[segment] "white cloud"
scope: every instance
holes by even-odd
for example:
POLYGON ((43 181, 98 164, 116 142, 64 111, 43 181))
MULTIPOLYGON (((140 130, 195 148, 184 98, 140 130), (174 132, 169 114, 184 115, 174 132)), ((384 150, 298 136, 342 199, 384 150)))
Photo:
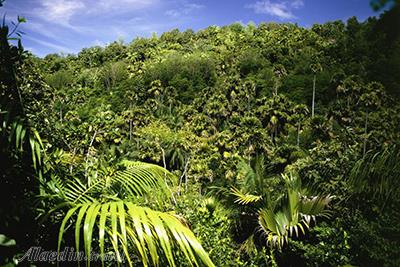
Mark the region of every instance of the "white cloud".
POLYGON ((83 1, 79 0, 40 0, 40 7, 33 9, 34 14, 44 20, 63 25, 68 26, 70 22, 71 18, 79 12, 85 9, 85 5, 83 1))
POLYGON ((170 17, 174 17, 174 18, 189 14, 197 10, 203 9, 204 7, 205 6, 193 3, 184 3, 182 7, 178 9, 171 9, 166 11, 165 14, 166 15, 170 17))
POLYGON ((75 18, 92 15, 113 15, 129 11, 142 9, 156 4, 159 0, 38 0, 39 7, 34 9, 31 15, 50 22, 72 28, 76 28, 71 25, 71 21, 75 16, 75 18))
POLYGON ((109 12, 110 10, 115 11, 119 11, 136 10, 145 8, 153 5, 159 1, 157 0, 100 0, 98 1, 92 1, 91 9, 90 12, 96 13, 100 13, 109 12))
POLYGON ((304 6, 304 2, 302 0, 284 1, 277 1, 263 0, 247 6, 245 7, 253 9, 255 13, 260 14, 266 14, 277 17, 282 20, 287 19, 293 19, 297 17, 293 14, 293 9, 298 9, 304 6))
POLYGON ((294 0, 291 4, 290 3, 291 7, 296 8, 294 9, 300 8, 304 6, 304 1, 300 0, 294 0))

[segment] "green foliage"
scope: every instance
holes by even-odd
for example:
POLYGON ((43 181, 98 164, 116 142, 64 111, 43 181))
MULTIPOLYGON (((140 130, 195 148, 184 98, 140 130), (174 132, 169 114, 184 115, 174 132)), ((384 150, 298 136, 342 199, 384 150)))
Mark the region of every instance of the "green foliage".
POLYGON ((117 62, 115 63, 110 63, 102 68, 101 75, 103 84, 106 89, 113 89, 120 83, 127 78, 126 65, 122 62, 117 62))
POLYGON ((201 92, 204 88, 215 85, 215 64, 211 58, 201 54, 196 54, 188 55, 184 57, 178 54, 173 54, 160 63, 151 68, 146 79, 150 81, 160 80, 163 86, 166 87, 170 86, 174 88, 178 89, 178 95, 182 102, 186 103, 191 102, 198 92, 201 92))
POLYGON ((364 216, 358 212, 348 217, 348 231, 350 236, 349 240, 349 244, 351 248, 350 255, 352 255, 353 261, 361 265, 380 266, 397 266, 399 263, 399 230, 397 226, 399 223, 399 218, 398 202, 394 202, 388 211, 383 211, 378 207, 371 203, 370 205, 373 211, 369 211, 364 216))
POLYGON ((301 185, 300 178, 285 175, 284 178, 287 189, 286 201, 276 210, 276 203, 267 203, 267 207, 260 210, 259 215, 259 223, 262 229, 267 235, 267 242, 272 246, 282 247, 287 242, 289 236, 299 236, 300 230, 305 234, 305 229, 308 229, 312 220, 315 220, 316 216, 327 216, 326 210, 325 210, 331 199, 329 196, 325 197, 317 196, 306 196, 305 189, 301 185))
MULTIPOLYGON (((398 141, 400 137, 399 72, 399 31, 399 5, 395 4, 378 18, 370 18, 362 23, 353 17, 346 22, 336 21, 304 28, 291 24, 264 23, 243 25, 237 23, 222 27, 212 26, 197 32, 173 30, 151 38, 136 38, 129 45, 120 40, 103 47, 86 48, 76 55, 48 55, 41 59, 23 51, 17 26, 26 20, 18 16, 15 27, 0 26, 0 133, 1 191, 0 223, 1 233, 16 241, 16 245, 0 249, 9 263, 19 252, 37 243, 53 251, 58 241, 62 245, 77 242, 85 251, 118 252, 121 261, 128 254, 134 253, 124 264, 139 265, 212 265, 211 260, 218 266, 341 266, 347 264, 362 266, 398 266, 398 190, 398 141)), ((381 8, 390 1, 375 1, 381 8)))
POLYGON ((61 70, 49 75, 46 80, 47 83, 54 88, 59 90, 71 85, 73 83, 74 79, 74 78, 70 72, 65 70, 61 70))
MULTIPOLYGON (((129 266, 134 266, 129 251, 135 250, 143 265, 146 266, 152 265, 159 266, 160 256, 162 252, 170 266, 176 266, 174 259, 174 253, 177 249, 181 250, 188 260, 198 266, 199 264, 198 259, 207 266, 214 266, 207 254, 196 239, 194 235, 187 227, 182 224, 180 220, 171 214, 154 211, 148 208, 137 206, 128 201, 110 201, 102 204, 96 203, 87 203, 78 205, 70 209, 67 213, 60 228, 59 245, 59 252, 65 226, 68 221, 75 212, 78 214, 75 226, 75 234, 76 250, 79 251, 81 228, 83 233, 84 250, 86 255, 90 255, 92 247, 92 239, 94 232, 94 225, 96 224, 98 228, 98 236, 101 259, 104 259, 104 252, 105 240, 108 237, 117 256, 117 261, 122 261, 119 249, 122 249, 126 260, 129 266)), ((88 260, 86 265, 90 266, 90 260, 88 260)))
POLYGON ((395 144, 378 152, 372 151, 368 153, 361 159, 355 163, 349 178, 351 183, 354 187, 354 192, 359 193, 371 194, 375 198, 379 198, 384 202, 390 199, 397 199, 399 196, 399 186, 400 168, 399 163, 400 155, 399 146, 395 144))
POLYGON ((323 265, 330 266, 351 266, 350 257, 351 259, 349 239, 350 239, 349 233, 341 228, 332 227, 325 223, 323 223, 310 230, 308 242, 293 240, 290 241, 287 255, 283 255, 282 261, 285 261, 284 256, 288 257, 292 256, 291 253, 299 257, 298 262, 298 266, 303 265, 299 263, 304 261, 304 265, 311 266, 319 266, 323 265))
POLYGON ((177 208, 191 224, 191 228, 201 242, 203 246, 209 253, 211 259, 216 266, 243 266, 244 262, 240 259, 240 255, 237 251, 238 247, 231 235, 231 222, 227 213, 215 198, 205 198, 195 192, 191 192, 191 194, 186 194, 181 197, 177 208))
MULTIPOLYGON (((190 230, 177 217, 172 214, 155 211, 149 208, 134 205, 138 201, 137 197, 146 195, 151 199, 156 199, 155 194, 149 195, 154 190, 161 195, 173 194, 169 187, 168 182, 172 177, 168 171, 156 165, 125 161, 121 163, 123 169, 115 172, 111 171, 99 177, 93 177, 84 183, 77 179, 72 180, 64 186, 58 182, 57 194, 61 201, 65 201, 70 208, 66 213, 60 227, 58 242, 58 250, 60 251, 61 244, 66 227, 73 215, 78 214, 74 220, 75 240, 76 251, 79 251, 81 231, 83 235, 83 240, 85 255, 91 255, 94 232, 98 230, 98 241, 102 262, 104 257, 106 240, 111 244, 119 262, 123 261, 119 252, 121 248, 129 266, 133 266, 130 250, 134 250, 144 266, 153 265, 158 266, 162 253, 170 266, 175 266, 174 253, 177 248, 183 253, 189 262, 199 265, 199 260, 207 266, 214 266, 207 254, 190 230)), ((90 266, 90 256, 86 265, 90 266)), ((62 203, 55 208, 66 205, 62 203)))

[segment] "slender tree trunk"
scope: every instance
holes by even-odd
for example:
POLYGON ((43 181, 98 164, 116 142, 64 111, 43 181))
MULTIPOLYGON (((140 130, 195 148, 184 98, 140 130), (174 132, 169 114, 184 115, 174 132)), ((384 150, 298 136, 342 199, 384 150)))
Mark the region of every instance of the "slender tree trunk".
POLYGON ((314 74, 313 81, 313 88, 312 103, 312 117, 314 117, 315 101, 315 95, 316 79, 316 74, 314 74))
POLYGON ((181 192, 181 188, 184 177, 185 179, 185 191, 187 191, 187 173, 189 162, 189 158, 186 158, 185 156, 185 163, 183 172, 181 176, 180 175, 179 184, 178 190, 179 194, 181 192))
POLYGON ((369 112, 367 108, 366 112, 365 121, 364 141, 363 148, 363 156, 365 156, 367 147, 367 140, 368 124, 368 120, 369 112))
MULTIPOLYGON (((165 171, 164 175, 164 179, 165 183, 171 194, 172 199, 175 205, 177 204, 176 199, 175 199, 173 191, 171 190, 168 184, 167 179, 167 174, 165 171)), ((160 148, 162 152, 162 157, 164 169, 167 170, 166 158, 165 154, 165 150, 163 149, 161 145, 160 144, 160 148)))
MULTIPOLYGON (((129 119, 129 140, 131 143, 132 137, 132 131, 133 127, 132 123, 133 125, 132 119, 129 119)), ((131 102, 129 106, 129 110, 132 111, 132 99, 131 102)))
POLYGON ((76 147, 74 147, 72 154, 72 159, 71 161, 69 171, 70 169, 70 174, 72 174, 73 170, 73 163, 75 158, 76 152, 76 147))
POLYGON ((165 151, 160 145, 160 148, 162 152, 162 156, 163 166, 165 170, 167 167, 166 162, 165 151))
POLYGON ((251 166, 251 150, 250 149, 252 144, 250 142, 249 147, 248 161, 248 165, 251 166))
POLYGON ((133 140, 132 139, 132 128, 133 128, 132 124, 132 120, 130 118, 129 123, 129 141, 133 140))
POLYGON ((92 146, 94 141, 97 134, 97 130, 96 129, 93 135, 89 145, 88 148, 86 155, 85 164, 85 177, 88 177, 88 164, 90 153, 90 149, 92 146))
POLYGON ((300 123, 298 123, 297 128, 297 146, 299 146, 300 138, 300 123))

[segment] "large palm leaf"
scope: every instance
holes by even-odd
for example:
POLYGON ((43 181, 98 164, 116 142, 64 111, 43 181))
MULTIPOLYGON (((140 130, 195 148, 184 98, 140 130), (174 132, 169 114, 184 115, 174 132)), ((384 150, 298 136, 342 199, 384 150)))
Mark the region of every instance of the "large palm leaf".
POLYGON ((65 230, 70 223, 73 227, 75 232, 75 242, 76 250, 79 251, 81 243, 80 238, 83 234, 83 245, 86 255, 90 255, 92 248, 92 242, 96 238, 102 259, 105 252, 106 244, 113 249, 119 261, 124 258, 131 267, 133 263, 129 255, 133 250, 145 266, 153 265, 158 266, 162 254, 170 266, 176 266, 174 258, 177 254, 173 252, 179 250, 194 265, 214 266, 207 254, 193 234, 179 219, 172 214, 153 210, 149 208, 139 206, 135 204, 137 197, 144 196, 151 197, 157 193, 171 194, 170 186, 175 184, 174 177, 165 169, 157 165, 140 162, 125 161, 120 164, 122 169, 96 177, 85 182, 75 179, 65 185, 65 203, 71 206, 64 218, 60 230, 58 244, 58 249, 60 249, 65 230))
MULTIPOLYGON (((176 266, 174 258, 176 254, 174 251, 180 250, 191 263, 197 266, 201 263, 207 266, 214 266, 208 255, 197 240, 192 232, 185 226, 173 214, 156 211, 145 207, 138 206, 129 201, 121 201, 123 200, 103 203, 90 203, 80 204, 70 209, 64 219, 60 228, 58 244, 58 250, 60 250, 62 238, 67 224, 75 214, 75 242, 76 250, 79 251, 81 243, 80 237, 83 236, 83 247, 87 256, 91 254, 93 238, 96 234, 102 262, 105 254, 105 244, 108 240, 112 245, 119 261, 125 259, 130 266, 133 266, 129 254, 133 249, 141 260, 144 266, 154 265, 159 267, 161 251, 170 266, 176 266), (120 255, 119 249, 121 249, 124 255, 120 255)), ((86 264, 90 266, 90 260, 86 264)))

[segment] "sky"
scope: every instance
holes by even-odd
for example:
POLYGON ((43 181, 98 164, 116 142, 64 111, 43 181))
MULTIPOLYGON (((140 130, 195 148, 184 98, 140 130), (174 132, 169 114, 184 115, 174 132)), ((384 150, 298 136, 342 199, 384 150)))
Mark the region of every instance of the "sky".
POLYGON ((6 14, 7 19, 16 21, 18 15, 25 17, 28 21, 19 28, 24 32, 23 41, 24 48, 41 57, 51 53, 77 53, 83 48, 97 45, 104 46, 114 41, 119 40, 128 43, 137 37, 148 37, 155 33, 160 36, 163 32, 178 28, 181 32, 187 29, 200 30, 212 25, 224 26, 236 22, 247 24, 252 21, 257 24, 261 22, 292 22, 304 27, 309 27, 316 23, 322 23, 335 20, 346 20, 355 15, 361 22, 370 16, 380 16, 369 6, 369 0, 6 0, 0 11, 1 15, 6 14))

